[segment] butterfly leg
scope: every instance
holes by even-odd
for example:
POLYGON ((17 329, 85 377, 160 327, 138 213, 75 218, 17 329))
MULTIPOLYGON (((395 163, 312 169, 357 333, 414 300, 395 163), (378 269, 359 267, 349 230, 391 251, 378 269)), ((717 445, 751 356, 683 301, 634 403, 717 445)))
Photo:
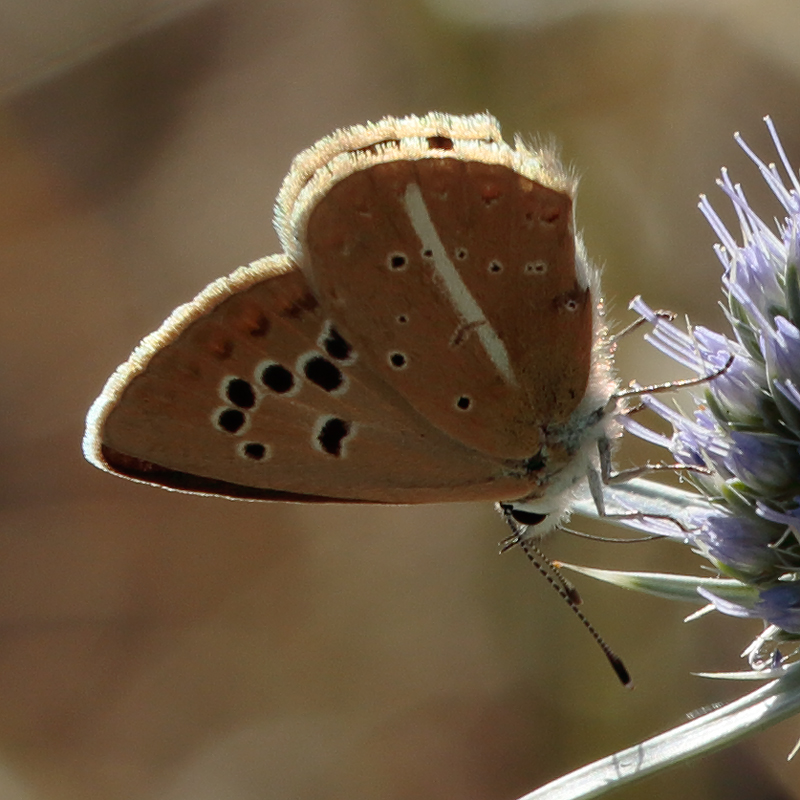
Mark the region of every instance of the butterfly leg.
MULTIPOLYGON (((628 514, 608 514, 605 506, 604 487, 624 483, 635 478, 658 472, 668 471, 683 474, 689 472, 709 475, 711 471, 707 468, 695 465, 651 463, 614 472, 612 461, 611 441, 606 437, 598 439, 599 473, 591 465, 586 472, 591 495, 600 517, 635 520, 659 518, 667 520, 675 524, 684 532, 688 531, 685 525, 678 520, 667 515, 654 515, 635 512, 628 514)), ((640 387, 633 386, 615 393, 609 401, 609 406, 613 406, 622 398, 660 393, 703 384, 718 378, 730 369, 734 359, 732 354, 723 367, 711 373, 695 378, 668 382, 640 387)), ((644 321, 641 317, 621 332, 615 339, 642 325, 644 321)), ((640 405, 620 413, 633 414, 644 407, 640 405)), ((669 312, 658 312, 658 315, 669 318, 669 312)))
MULTIPOLYGON (((587 472, 587 479, 591 495, 599 517, 607 519, 637 521, 652 519, 661 519, 674 523, 683 533, 691 530, 679 520, 669 515, 651 514, 640 512, 618 513, 608 514, 605 503, 605 488, 616 484, 620 484, 640 476, 654 472, 666 470, 677 472, 693 471, 707 472, 702 468, 693 468, 689 465, 648 464, 616 472, 613 470, 611 444, 608 438, 604 437, 598 441, 600 472, 590 466, 587 472)), ((660 538, 654 536, 646 538, 660 538)))
POLYGON ((690 379, 671 381, 659 384, 654 384, 642 387, 633 386, 615 393, 611 399, 615 401, 626 397, 648 395, 659 393, 674 391, 678 389, 690 387, 704 384, 714 380, 728 371, 733 363, 735 356, 731 354, 725 365, 719 369, 705 375, 690 379))
MULTIPOLYGON (((610 343, 613 345, 622 338, 637 330, 648 321, 645 317, 640 316, 622 330, 610 337, 610 343)), ((672 321, 676 318, 676 313, 666 310, 659 310, 655 312, 655 317, 668 321, 672 321)))

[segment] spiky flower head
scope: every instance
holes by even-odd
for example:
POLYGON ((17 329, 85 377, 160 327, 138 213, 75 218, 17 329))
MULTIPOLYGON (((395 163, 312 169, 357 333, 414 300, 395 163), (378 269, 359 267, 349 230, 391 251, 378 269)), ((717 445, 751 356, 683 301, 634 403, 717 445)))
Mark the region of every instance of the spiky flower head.
MULTIPOLYGON (((682 535, 724 575, 735 579, 750 589, 729 599, 703 587, 698 589, 719 611, 737 616, 761 618, 773 627, 770 642, 800 637, 800 281, 797 258, 800 253, 800 183, 789 163, 773 124, 766 120, 786 177, 774 164, 766 164, 736 136, 785 210, 785 218, 772 229, 750 206, 740 185, 733 183, 724 169, 718 183, 738 214, 739 238, 729 230, 704 196, 699 205, 720 240, 715 249, 724 271, 722 281, 729 332, 719 333, 697 325, 686 332, 653 311, 641 298, 630 304, 654 326, 649 342, 699 375, 720 373, 695 393, 693 410, 689 416, 651 395, 642 401, 672 425, 673 435, 667 438, 644 428, 633 419, 626 420, 627 429, 669 449, 676 463, 690 467, 687 476, 706 500, 694 510, 682 535)), ((762 654, 752 654, 754 662, 763 663, 762 654)))
MULTIPOLYGON (((785 210, 785 216, 771 228, 750 206, 740 186, 733 183, 724 169, 719 184, 737 212, 740 231, 732 234, 704 196, 699 205, 719 238, 716 250, 723 267, 723 289, 729 330, 722 334, 699 326, 683 330, 637 298, 631 306, 653 326, 648 341, 701 377, 688 414, 660 400, 653 389, 642 393, 642 401, 670 424, 673 432, 669 437, 641 425, 636 414, 620 410, 620 419, 627 430, 669 450, 678 468, 695 492, 636 478, 620 487, 619 522, 687 543, 714 565, 715 577, 572 568, 610 583, 672 599, 709 601, 707 607, 734 616, 764 619, 766 628, 744 652, 753 670, 710 676, 770 681, 759 689, 662 734, 582 768, 531 793, 521 800, 581 799, 595 797, 699 755, 717 750, 800 712, 800 394, 800 280, 797 273, 800 248, 800 184, 770 120, 766 120, 785 176, 773 164, 765 164, 736 136, 785 210)), ((575 503, 579 512, 596 516, 590 497, 575 503)), ((608 500, 617 489, 607 488, 608 500)))

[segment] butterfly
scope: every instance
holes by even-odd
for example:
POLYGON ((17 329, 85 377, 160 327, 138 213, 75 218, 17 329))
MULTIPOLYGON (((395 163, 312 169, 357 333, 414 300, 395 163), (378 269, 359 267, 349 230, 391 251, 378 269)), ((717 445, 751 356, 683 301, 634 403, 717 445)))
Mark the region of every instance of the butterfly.
POLYGON ((275 224, 283 250, 217 280, 169 316, 113 374, 88 413, 83 448, 87 460, 110 473, 173 490, 254 500, 411 504, 485 500, 498 502, 510 518, 543 532, 561 522, 576 491, 588 485, 601 508, 603 477, 609 473, 611 444, 619 434, 614 408, 616 385, 597 274, 575 232, 572 211, 576 182, 550 149, 504 142, 497 121, 487 114, 459 116, 431 112, 340 129, 296 156, 276 201, 275 224))

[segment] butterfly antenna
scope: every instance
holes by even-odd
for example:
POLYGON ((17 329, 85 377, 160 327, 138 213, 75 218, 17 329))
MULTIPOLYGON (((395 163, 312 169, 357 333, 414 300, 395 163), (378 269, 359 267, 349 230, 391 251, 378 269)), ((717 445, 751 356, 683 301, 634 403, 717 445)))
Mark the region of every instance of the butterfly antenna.
POLYGON ((500 554, 504 553, 513 548, 518 546, 524 549, 524 545, 528 546, 532 552, 525 552, 540 572, 545 578, 561 596, 573 605, 577 606, 582 604, 582 599, 576 587, 563 573, 556 564, 551 561, 531 542, 524 539, 524 529, 516 527, 517 523, 511 526, 515 532, 512 536, 508 537, 501 542, 500 554), (531 558, 534 553, 537 560, 531 558))
POLYGON ((506 540, 504 550, 508 549, 515 544, 519 546, 533 565, 568 605, 589 632, 602 651, 620 681, 625 688, 633 688, 633 683, 629 673, 623 662, 612 650, 600 635, 589 620, 578 607, 580 600, 578 593, 557 567, 531 540, 524 537, 524 529, 511 519, 507 518, 508 523, 514 532, 513 536, 506 540))

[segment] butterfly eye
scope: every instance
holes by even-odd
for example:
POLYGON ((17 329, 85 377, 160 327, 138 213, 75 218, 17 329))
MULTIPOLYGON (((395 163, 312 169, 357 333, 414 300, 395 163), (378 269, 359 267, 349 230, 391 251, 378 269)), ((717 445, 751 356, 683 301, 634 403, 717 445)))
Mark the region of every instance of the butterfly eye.
POLYGON ((510 507, 510 516, 517 522, 523 525, 534 526, 540 524, 547 519, 547 514, 532 512, 510 507))

